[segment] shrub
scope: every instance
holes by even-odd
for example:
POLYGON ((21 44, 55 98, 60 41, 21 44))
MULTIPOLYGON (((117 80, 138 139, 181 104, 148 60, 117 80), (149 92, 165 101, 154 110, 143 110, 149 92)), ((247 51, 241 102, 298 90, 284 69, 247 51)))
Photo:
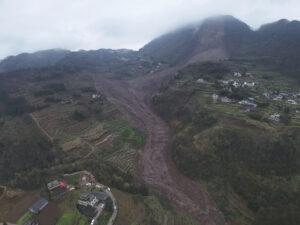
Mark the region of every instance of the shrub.
POLYGON ((72 116, 71 116, 74 120, 79 121, 83 121, 85 119, 85 115, 81 112, 80 112, 77 110, 75 110, 72 114, 72 116))
POLYGON ((96 92, 95 88, 90 86, 91 87, 85 87, 81 88, 82 93, 83 92, 94 93, 96 92))
POLYGON ((44 101, 46 103, 57 103, 61 101, 62 100, 52 97, 46 97, 44 101))
POLYGON ((257 112, 250 112, 249 114, 248 112, 248 117, 255 120, 261 121, 263 119, 263 115, 257 112))
POLYGON ((65 85, 62 83, 50 83, 52 84, 48 84, 43 87, 43 89, 52 90, 54 92, 61 92, 66 90, 65 85))

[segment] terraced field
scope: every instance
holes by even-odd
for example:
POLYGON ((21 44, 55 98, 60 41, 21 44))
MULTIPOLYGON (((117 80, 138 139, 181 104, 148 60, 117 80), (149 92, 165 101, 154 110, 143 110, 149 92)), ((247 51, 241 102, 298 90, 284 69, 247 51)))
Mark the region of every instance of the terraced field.
POLYGON ((108 162, 114 167, 119 169, 121 171, 126 174, 127 173, 133 174, 134 170, 134 166, 136 161, 137 154, 137 150, 130 148, 131 147, 127 145, 119 151, 116 152, 107 157, 106 160, 108 162))

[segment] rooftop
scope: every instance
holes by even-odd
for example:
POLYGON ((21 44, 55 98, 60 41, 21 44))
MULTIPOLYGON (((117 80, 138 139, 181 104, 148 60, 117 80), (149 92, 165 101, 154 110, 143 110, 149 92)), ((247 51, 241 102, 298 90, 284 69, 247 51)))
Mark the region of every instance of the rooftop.
POLYGON ((85 193, 81 194, 81 195, 79 199, 82 201, 92 201, 95 197, 93 194, 89 193, 85 193))
POLYGON ((60 183, 56 180, 53 181, 47 184, 48 189, 50 190, 56 188, 60 186, 60 183))
POLYGON ((107 193, 98 191, 92 191, 92 193, 91 194, 95 196, 98 200, 105 201, 109 196, 107 193))
POLYGON ((48 202, 45 198, 41 198, 35 202, 29 209, 31 212, 36 213, 37 213, 43 209, 48 203, 48 202))

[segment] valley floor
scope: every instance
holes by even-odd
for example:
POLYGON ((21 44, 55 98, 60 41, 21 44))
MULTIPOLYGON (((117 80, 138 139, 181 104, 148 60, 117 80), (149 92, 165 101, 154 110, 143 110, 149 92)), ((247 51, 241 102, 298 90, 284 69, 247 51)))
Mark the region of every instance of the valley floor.
POLYGON ((198 219, 201 224, 225 224, 224 216, 219 210, 214 202, 206 191, 197 183, 183 176, 176 168, 171 157, 171 153, 168 148, 172 135, 168 126, 161 118, 156 115, 152 109, 151 102, 152 95, 158 91, 161 84, 169 79, 179 68, 174 67, 151 75, 132 79, 128 81, 109 79, 105 79, 95 76, 96 86, 99 90, 107 96, 109 101, 116 105, 129 121, 147 133, 147 140, 144 149, 140 152, 138 164, 136 168, 136 178, 139 183, 146 184, 150 190, 166 196, 181 209, 186 210, 198 219))

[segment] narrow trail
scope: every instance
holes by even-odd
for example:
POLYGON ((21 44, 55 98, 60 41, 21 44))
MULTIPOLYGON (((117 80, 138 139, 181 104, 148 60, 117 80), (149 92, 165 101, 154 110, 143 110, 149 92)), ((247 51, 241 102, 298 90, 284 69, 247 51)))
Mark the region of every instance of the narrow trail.
POLYGON ((147 139, 143 151, 140 152, 138 163, 136 169, 136 180, 140 183, 145 183, 150 190, 168 197, 178 208, 189 212, 199 220, 199 224, 212 225, 225 225, 224 217, 206 191, 204 191, 200 185, 184 176, 177 170, 171 156, 169 146, 172 135, 171 131, 167 124, 153 111, 151 101, 153 94, 157 93, 161 84, 168 81, 180 67, 171 68, 149 75, 128 80, 118 80, 101 78, 101 76, 95 76, 96 88, 106 95, 109 101, 116 105, 129 121, 144 131, 147 135, 147 139))
POLYGON ((110 139, 114 137, 113 136, 111 133, 109 136, 108 134, 105 138, 94 145, 91 144, 87 141, 81 138, 81 141, 86 144, 91 148, 91 150, 88 154, 83 157, 85 159, 87 158, 97 151, 97 148, 96 147, 106 142, 110 139))
POLYGON ((0 188, 4 189, 3 190, 3 192, 1 196, 0 197, 0 201, 3 197, 4 199, 5 193, 6 195, 7 187, 6 186, 0 185, 0 188))
POLYGON ((32 119, 35 123, 37 127, 41 130, 43 134, 47 136, 50 141, 53 142, 53 137, 52 137, 47 133, 45 129, 40 126, 39 122, 35 116, 31 113, 29 114, 32 119))

